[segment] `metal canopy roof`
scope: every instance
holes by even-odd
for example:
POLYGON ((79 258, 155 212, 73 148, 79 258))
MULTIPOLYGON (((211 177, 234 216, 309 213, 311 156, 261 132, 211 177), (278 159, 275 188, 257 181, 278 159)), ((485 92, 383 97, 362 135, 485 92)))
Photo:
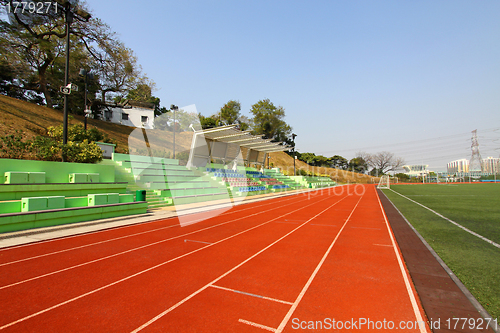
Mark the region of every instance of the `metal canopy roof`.
POLYGON ((197 134, 202 132, 206 139, 227 143, 236 144, 242 147, 266 153, 285 151, 290 149, 293 147, 286 145, 282 145, 281 142, 272 142, 268 139, 264 139, 260 136, 251 135, 249 131, 241 131, 235 127, 237 125, 229 125, 227 126, 222 126, 199 131, 196 131, 197 134))

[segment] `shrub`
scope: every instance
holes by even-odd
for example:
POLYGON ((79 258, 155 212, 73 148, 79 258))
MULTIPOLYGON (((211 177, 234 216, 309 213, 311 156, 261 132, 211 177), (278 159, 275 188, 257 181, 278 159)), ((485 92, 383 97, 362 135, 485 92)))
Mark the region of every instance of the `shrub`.
POLYGON ((60 145, 52 139, 47 137, 37 136, 32 143, 32 150, 34 154, 34 158, 37 160, 56 161, 61 159, 60 151, 61 151, 60 145))
POLYGON ((82 142, 78 142, 68 141, 67 145, 62 145, 62 154, 64 155, 67 162, 86 163, 95 163, 102 160, 103 156, 103 153, 99 146, 93 142, 89 143, 86 139, 82 142))
POLYGON ((24 135, 22 131, 16 130, 15 134, 8 135, 4 137, 0 137, 0 153, 1 157, 5 158, 18 159, 22 159, 25 155, 30 153, 32 149, 30 140, 23 141, 24 135))

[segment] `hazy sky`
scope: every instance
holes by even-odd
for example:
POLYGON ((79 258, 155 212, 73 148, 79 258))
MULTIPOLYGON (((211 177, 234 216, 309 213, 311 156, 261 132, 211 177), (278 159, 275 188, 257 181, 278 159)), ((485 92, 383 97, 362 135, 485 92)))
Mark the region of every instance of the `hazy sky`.
POLYGON ((445 170, 446 163, 455 159, 470 158, 470 132, 477 128, 482 157, 500 155, 500 1, 421 0, 417 1, 176 1, 86 0, 94 15, 109 24, 126 46, 134 50, 144 71, 157 85, 156 96, 160 97, 163 106, 196 104, 197 111, 207 116, 216 112, 230 99, 240 100, 243 113, 248 116, 251 105, 264 97, 285 108, 286 119, 297 135, 297 149, 301 152, 312 152, 329 157, 338 154, 350 159, 358 151, 374 152, 387 150, 405 158, 409 164, 429 164, 431 170, 445 170))

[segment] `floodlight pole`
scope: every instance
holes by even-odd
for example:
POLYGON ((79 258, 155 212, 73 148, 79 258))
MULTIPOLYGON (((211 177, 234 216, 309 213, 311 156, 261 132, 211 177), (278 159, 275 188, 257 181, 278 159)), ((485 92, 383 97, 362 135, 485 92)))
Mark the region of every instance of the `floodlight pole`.
POLYGON ((293 155, 294 167, 294 176, 296 176, 296 164, 295 160, 297 159, 296 155, 295 142, 295 137, 297 136, 296 134, 292 134, 293 148, 293 153, 294 157, 293 155))
MULTIPOLYGON (((72 23, 75 16, 80 20, 88 22, 91 17, 91 15, 85 11, 77 8, 75 15, 71 10, 71 4, 69 0, 56 0, 57 3, 64 7, 65 14, 66 28, 66 62, 65 67, 65 87, 67 87, 69 83, 69 71, 70 49, 70 27, 72 23)), ((68 120, 68 94, 64 93, 64 103, 63 126, 63 144, 66 145, 67 144, 68 120)), ((65 162, 65 157, 63 152, 62 157, 62 161, 65 162)))
POLYGON ((176 136, 175 131, 176 133, 176 111, 178 110, 178 106, 172 104, 170 109, 174 112, 174 116, 173 131, 173 159, 175 159, 175 150, 176 136))

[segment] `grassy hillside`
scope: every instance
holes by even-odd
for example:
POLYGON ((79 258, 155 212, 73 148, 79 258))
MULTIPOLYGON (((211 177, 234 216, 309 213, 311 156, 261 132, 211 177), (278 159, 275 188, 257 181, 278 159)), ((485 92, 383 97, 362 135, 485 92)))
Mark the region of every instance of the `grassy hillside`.
MULTIPOLYGON (((63 112, 5 96, 0 95, 0 135, 5 136, 13 133, 17 130, 23 131, 26 138, 31 139, 38 135, 46 135, 49 126, 56 126, 63 123, 63 112)), ((117 145, 116 151, 120 153, 130 152, 135 153, 141 150, 147 149, 142 130, 132 127, 92 119, 88 119, 88 128, 95 127, 113 139, 117 145)), ((312 167, 302 161, 296 160, 296 170, 305 170, 310 173, 325 175, 340 183, 370 183, 377 180, 369 176, 331 168, 322 168, 312 167)), ((172 152, 173 133, 157 130, 148 130, 147 134, 151 149, 155 152, 172 152)), ((274 167, 278 167, 289 175, 293 175, 293 158, 283 152, 271 153, 270 162, 274 167)), ((192 132, 176 133, 176 153, 188 151, 191 144, 192 132)), ((84 120, 83 116, 71 115, 69 124, 83 124, 84 120)))
MULTIPOLYGON (((349 171, 323 167, 313 167, 299 160, 296 160, 296 170, 304 170, 308 173, 327 176, 339 183, 378 183, 379 178, 374 177, 363 174, 355 173, 349 171)), ((279 167, 286 175, 293 175, 293 158, 284 152, 278 152, 276 153, 271 153, 270 163, 272 167, 279 167)))
MULTIPOLYGON (((15 133, 16 130, 21 130, 27 138, 31 139, 38 135, 45 136, 50 126, 57 126, 63 123, 63 112, 5 96, 0 95, 0 135, 4 136, 15 133)), ((132 152, 134 152, 134 147, 147 148, 141 141, 144 141, 141 130, 136 128, 92 119, 88 119, 88 128, 96 127, 115 141, 117 145, 116 152, 121 153, 128 152, 129 146, 129 138, 132 132, 132 137, 137 139, 131 139, 132 152)), ((156 150, 171 150, 172 146, 172 133, 168 133, 161 131, 148 131, 148 138, 150 142, 151 149, 156 150)), ((176 151, 179 152, 190 148, 192 134, 188 132, 184 133, 180 133, 176 135, 176 151)), ((84 116, 70 115, 69 124, 84 124, 84 116)))

